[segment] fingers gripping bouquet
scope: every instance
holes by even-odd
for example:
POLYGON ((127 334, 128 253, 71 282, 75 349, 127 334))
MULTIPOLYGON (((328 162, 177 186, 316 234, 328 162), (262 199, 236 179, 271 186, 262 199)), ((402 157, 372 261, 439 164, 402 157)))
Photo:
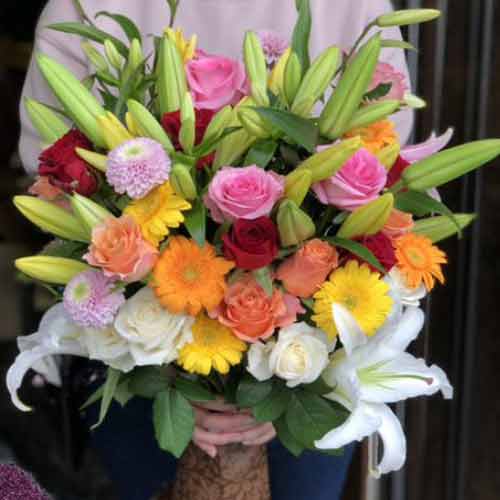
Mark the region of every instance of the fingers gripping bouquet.
POLYGON ((103 46, 103 52, 86 40, 82 46, 96 71, 81 83, 57 61, 37 53, 38 66, 60 104, 58 112, 29 98, 25 104, 45 146, 32 196, 16 196, 15 205, 33 224, 57 237, 39 255, 16 260, 16 266, 26 276, 51 288, 59 300, 45 315, 36 334, 19 339, 20 352, 6 379, 14 403, 22 410, 29 410, 16 395, 26 372, 32 367, 54 384, 60 383, 55 355, 73 355, 99 360, 109 367, 106 382, 88 402, 100 401, 100 424, 113 398, 124 404, 132 397, 153 398, 156 436, 160 447, 179 457, 191 439, 195 418, 189 401, 207 401, 217 397, 251 410, 258 421, 272 421, 283 444, 296 456, 306 449, 335 453, 348 443, 379 432, 384 444, 384 456, 372 473, 379 474, 399 469, 406 459, 404 432, 388 404, 440 391, 448 399, 453 390, 443 370, 405 352, 424 326, 424 314, 418 304, 443 278, 444 253, 434 243, 460 232, 473 220, 474 214, 454 214, 435 196, 435 189, 500 155, 500 140, 481 141, 439 152, 451 138, 451 132, 415 146, 402 147, 389 116, 400 109, 421 106, 421 101, 408 93, 404 77, 378 59, 386 47, 409 48, 409 44, 384 38, 384 27, 427 21, 440 15, 434 10, 399 11, 374 20, 347 55, 331 46, 310 63, 308 49, 311 20, 308 0, 299 1, 297 24, 290 45, 271 33, 246 33, 242 62, 206 53, 179 31, 168 30, 156 40, 154 57, 144 57, 141 36, 132 21, 116 17, 129 39, 128 45, 88 24, 61 23, 51 28, 83 36, 103 46), (98 89, 102 103, 92 95, 90 88, 98 89))

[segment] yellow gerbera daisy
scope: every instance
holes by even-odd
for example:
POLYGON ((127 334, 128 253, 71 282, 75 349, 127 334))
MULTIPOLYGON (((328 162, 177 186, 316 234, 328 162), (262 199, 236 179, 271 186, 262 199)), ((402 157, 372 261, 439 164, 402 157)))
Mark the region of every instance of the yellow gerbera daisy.
POLYGON ((430 291, 434 287, 436 278, 442 285, 445 280, 442 272, 441 265, 447 263, 447 255, 437 247, 433 245, 431 240, 423 236, 412 233, 408 233, 405 235, 396 239, 394 243, 398 269, 405 276, 407 283, 410 288, 416 288, 420 286, 423 281, 427 290, 430 291))
POLYGON ((226 288, 225 275, 234 267, 234 263, 216 255, 214 247, 206 242, 202 248, 193 241, 181 236, 177 236, 170 239, 167 247, 160 256, 153 270, 154 281, 152 285, 159 300, 166 309, 175 314, 186 312, 193 316, 198 315, 203 308, 210 311, 216 308, 223 299, 226 288))
POLYGON ((366 127, 353 129, 345 134, 345 138, 360 136, 363 144, 363 147, 372 153, 375 154, 385 147, 396 143, 400 140, 396 131, 394 123, 389 120, 382 120, 366 127))
POLYGON ((181 349, 177 363, 190 373, 196 373, 204 375, 208 375, 212 368, 225 375, 229 372, 230 366, 239 364, 247 347, 245 343, 237 338, 232 332, 231 329, 223 325, 216 320, 208 318, 204 313, 197 317, 192 329, 193 335, 193 342, 186 345, 181 349))
POLYGON ((197 35, 193 35, 188 41, 184 36, 183 30, 179 28, 175 30, 171 28, 167 28, 165 31, 165 35, 176 44, 177 47, 183 61, 185 63, 189 62, 194 56, 196 52, 197 40, 197 35))
POLYGON ((133 201, 125 208, 124 213, 131 216, 141 228, 142 234, 147 241, 156 246, 169 234, 169 228, 177 228, 185 220, 182 211, 191 209, 191 204, 182 198, 175 194, 168 181, 162 185, 154 189, 143 198, 133 201))
POLYGON ((379 273, 371 271, 367 264, 360 265, 357 261, 351 260, 344 266, 334 271, 314 296, 314 314, 312 318, 319 328, 323 329, 332 340, 339 333, 333 320, 332 305, 337 304, 344 306, 353 315, 362 331, 369 336, 373 335, 376 331, 385 321, 392 308, 393 301, 388 294, 390 287, 381 278, 379 273))

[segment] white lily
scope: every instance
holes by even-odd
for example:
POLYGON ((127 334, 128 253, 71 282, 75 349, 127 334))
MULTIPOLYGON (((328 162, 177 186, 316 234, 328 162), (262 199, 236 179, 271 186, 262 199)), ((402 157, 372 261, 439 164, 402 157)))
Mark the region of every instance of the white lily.
POLYGON ((359 441, 375 432, 379 434, 383 442, 384 452, 382 460, 371 473, 376 477, 401 468, 406 460, 406 439, 399 421, 387 404, 422 395, 432 395, 440 390, 447 399, 452 397, 453 390, 445 373, 435 365, 428 367, 423 359, 418 359, 405 351, 408 346, 417 336, 424 324, 424 313, 418 307, 407 307, 398 322, 388 322, 375 336, 368 338, 363 334, 352 315, 342 306, 335 304, 333 308, 333 316, 344 348, 336 352, 323 375, 326 382, 336 389, 325 397, 340 403, 352 413, 344 424, 328 433, 321 439, 315 442, 315 446, 320 449, 332 449, 339 448, 355 440, 359 441))

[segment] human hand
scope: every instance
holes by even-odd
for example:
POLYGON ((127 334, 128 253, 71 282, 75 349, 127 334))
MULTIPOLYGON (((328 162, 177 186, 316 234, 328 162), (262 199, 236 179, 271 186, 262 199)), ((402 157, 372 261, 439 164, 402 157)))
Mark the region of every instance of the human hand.
POLYGON ((236 407, 220 401, 199 404, 193 404, 195 415, 195 428, 193 436, 193 443, 213 458, 217 455, 217 447, 232 443, 241 443, 247 446, 255 446, 264 444, 273 439, 276 433, 271 423, 259 423, 254 419, 249 410, 240 410, 236 407))

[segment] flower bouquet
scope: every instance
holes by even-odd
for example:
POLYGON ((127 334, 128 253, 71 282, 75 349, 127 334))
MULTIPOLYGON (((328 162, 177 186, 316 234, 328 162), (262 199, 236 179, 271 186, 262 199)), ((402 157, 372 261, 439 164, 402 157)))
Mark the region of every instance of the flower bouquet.
POLYGON ((56 237, 39 255, 16 260, 16 267, 24 276, 49 288, 58 299, 42 318, 38 333, 19 339, 20 354, 6 375, 13 402, 20 410, 30 410, 17 396, 24 376, 30 367, 44 375, 50 383, 60 384, 57 355, 72 355, 98 360, 107 365, 107 379, 86 404, 100 402, 100 424, 114 399, 124 405, 133 397, 152 398, 154 426, 159 447, 180 458, 191 440, 195 422, 191 403, 220 399, 250 411, 258 422, 272 422, 283 445, 297 456, 307 449, 338 454, 343 446, 378 432, 384 444, 384 455, 371 471, 375 476, 401 468, 406 457, 405 435, 389 404, 440 391, 450 399, 453 390, 444 372, 405 351, 424 326, 424 314, 418 304, 443 278, 446 255, 434 244, 463 230, 474 218, 474 214, 455 214, 441 202, 435 189, 481 166, 500 154, 500 140, 483 140, 443 151, 452 132, 403 148, 389 116, 402 109, 422 107, 422 100, 408 93, 400 74, 378 60, 385 47, 412 48, 407 42, 384 38, 384 28, 434 20, 440 13, 432 9, 399 11, 375 19, 347 54, 331 46, 311 62, 308 49, 312 18, 308 0, 298 2, 298 20, 289 45, 269 33, 245 33, 242 63, 198 49, 196 36, 185 40, 182 31, 169 28, 156 39, 153 57, 144 56, 141 34, 131 20, 108 14, 121 25, 130 42, 125 43, 88 23, 60 23, 50 28, 85 37, 82 47, 95 70, 83 83, 62 65, 43 54, 36 55, 39 68, 60 104, 59 110, 28 98, 25 105, 45 147, 40 157, 39 176, 29 196, 16 196, 13 203, 33 224, 56 237))

